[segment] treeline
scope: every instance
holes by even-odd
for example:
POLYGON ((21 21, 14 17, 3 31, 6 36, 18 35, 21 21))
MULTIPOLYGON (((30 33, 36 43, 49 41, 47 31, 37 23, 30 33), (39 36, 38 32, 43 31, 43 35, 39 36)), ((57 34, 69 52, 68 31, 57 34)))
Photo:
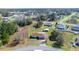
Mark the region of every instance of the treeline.
POLYGON ((6 8, 8 9, 2 8, 4 9, 0 9, 1 10, 5 10, 13 12, 14 11, 21 11, 22 12, 30 10, 31 11, 45 11, 49 10, 50 11, 56 11, 61 10, 61 11, 65 10, 70 11, 70 10, 73 11, 78 11, 79 9, 79 8, 15 8, 11 9, 13 8, 10 9, 6 8))
POLYGON ((51 10, 51 12, 64 13, 64 12, 67 13, 75 12, 79 12, 79 8, 19 8, 21 9, 17 8, 13 8, 15 9, 0 9, 0 12, 6 11, 9 12, 27 12, 31 11, 29 12, 40 13, 49 13, 51 10))

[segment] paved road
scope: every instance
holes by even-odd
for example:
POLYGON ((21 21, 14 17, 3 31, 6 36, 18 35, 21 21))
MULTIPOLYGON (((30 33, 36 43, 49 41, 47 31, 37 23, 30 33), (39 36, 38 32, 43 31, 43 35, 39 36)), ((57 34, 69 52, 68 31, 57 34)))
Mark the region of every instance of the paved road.
POLYGON ((50 48, 52 47, 48 47, 44 44, 40 44, 39 46, 28 46, 21 48, 16 49, 13 51, 32 51, 37 50, 50 51, 62 51, 64 50, 57 48, 52 48, 54 47, 50 48))

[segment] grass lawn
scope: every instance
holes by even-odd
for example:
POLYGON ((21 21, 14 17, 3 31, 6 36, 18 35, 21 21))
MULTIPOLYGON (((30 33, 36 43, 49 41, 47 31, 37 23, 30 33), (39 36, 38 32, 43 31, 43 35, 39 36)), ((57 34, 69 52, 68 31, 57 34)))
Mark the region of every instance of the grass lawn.
MULTIPOLYGON (((47 32, 45 32, 48 37, 53 30, 52 27, 44 26, 43 24, 41 28, 36 28, 38 29, 33 28, 33 23, 31 27, 29 27, 29 36, 34 32, 42 32, 44 29, 49 28, 49 31, 47 32)), ((49 46, 51 46, 53 42, 48 39, 46 39, 47 41, 46 45, 49 46)), ((35 38, 34 40, 36 40, 35 38)))
MULTIPOLYGON (((75 49, 79 49, 79 47, 74 48, 71 46, 71 42, 74 40, 72 39, 79 36, 79 34, 77 35, 76 35, 72 33, 66 32, 61 32, 63 33, 63 37, 65 41, 64 43, 64 47, 63 45, 61 48, 67 51, 75 49)), ((49 28, 49 32, 45 32, 47 33, 45 34, 49 36, 53 30, 54 24, 52 27, 48 27, 43 25, 41 28, 35 29, 31 26, 29 29, 29 35, 30 35, 34 32, 40 32, 44 30, 42 29, 49 28)), ((54 42, 49 40, 48 38, 46 39, 47 41, 46 45, 50 47, 52 47, 52 46, 54 42)), ((70 17, 70 16, 69 15, 69 17, 70 17)))
MULTIPOLYGON (((75 50, 75 49, 79 49, 79 47, 73 48, 73 47, 71 47, 70 42, 72 42, 72 41, 74 37, 79 36, 79 35, 76 35, 72 33, 69 33, 69 32, 63 32, 63 36, 65 40, 64 46, 62 46, 61 48, 67 51, 71 50, 72 49, 73 50, 74 49, 75 50)), ((39 32, 39 31, 42 31, 44 28, 49 28, 50 27, 42 26, 42 27, 35 30, 34 29, 32 29, 32 27, 29 27, 29 31, 30 33, 29 34, 31 34, 32 32, 39 32)), ((27 44, 25 44, 25 47, 26 45, 36 45, 37 46, 39 44, 39 41, 38 40, 31 40, 31 41, 29 40, 29 41, 27 41, 27 44), (34 44, 34 43, 36 43, 34 44)), ((46 39, 47 40, 47 43, 46 44, 48 47, 52 47, 52 44, 55 43, 49 40, 48 38, 46 39)), ((8 48, 6 49, 7 50, 9 51, 9 50, 15 49, 20 47, 22 47, 22 46, 20 46, 20 45, 16 46, 16 47, 8 48)), ((51 32, 53 31, 51 26, 51 27, 49 32, 46 32, 47 35, 50 35, 51 32)), ((3 49, 0 49, 3 50, 3 49)), ((23 46, 24 46, 24 45, 23 46)), ((5 50, 5 49, 4 50, 5 50)))
POLYGON ((79 19, 77 19, 77 23, 79 24, 79 19))
MULTIPOLYGON (((76 48, 73 48, 70 43, 72 42, 74 37, 78 37, 79 35, 79 34, 77 35, 76 35, 72 33, 67 32, 63 32, 63 37, 65 41, 64 44, 64 46, 60 47, 63 49, 67 51, 74 49, 76 48)), ((54 42, 48 40, 48 45, 51 45, 51 47, 54 42)), ((77 48, 75 49, 79 49, 79 47, 75 47, 77 48)))
POLYGON ((61 47, 67 50, 69 50, 73 49, 73 48, 70 43, 71 42, 74 40, 72 39, 79 36, 79 34, 76 35, 72 33, 65 32, 64 35, 65 42, 63 47, 61 47))
MULTIPOLYGON (((44 29, 49 28, 49 29, 51 28, 43 25, 41 26, 43 27, 35 29, 33 26, 33 23, 32 26, 29 27, 29 35, 30 35, 35 32, 42 32, 44 29)), ((51 34, 49 32, 51 31, 47 32, 46 34, 51 34)))

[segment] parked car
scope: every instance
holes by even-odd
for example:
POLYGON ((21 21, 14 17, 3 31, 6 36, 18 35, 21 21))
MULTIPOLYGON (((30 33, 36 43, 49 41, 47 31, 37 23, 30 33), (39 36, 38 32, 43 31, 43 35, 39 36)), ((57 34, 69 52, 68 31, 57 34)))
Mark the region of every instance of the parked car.
POLYGON ((48 32, 49 31, 48 27, 47 29, 44 29, 43 32, 48 32))

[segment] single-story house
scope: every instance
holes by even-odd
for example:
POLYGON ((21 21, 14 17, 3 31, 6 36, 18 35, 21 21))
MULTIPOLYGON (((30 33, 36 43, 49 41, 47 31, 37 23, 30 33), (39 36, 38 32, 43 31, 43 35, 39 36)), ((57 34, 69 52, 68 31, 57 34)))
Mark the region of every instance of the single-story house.
POLYGON ((66 30, 66 25, 64 24, 57 24, 56 27, 56 29, 65 30, 66 30))
POLYGON ((77 25, 72 26, 71 30, 75 31, 79 31, 79 24, 77 25))
POLYGON ((43 22, 44 26, 52 26, 52 22, 48 22, 47 21, 43 22))
POLYGON ((77 24, 77 19, 71 18, 70 20, 66 21, 67 23, 76 24, 77 24))
POLYGON ((39 17, 35 17, 37 18, 31 18, 35 21, 40 21, 39 17))
POLYGON ((2 17, 3 22, 4 21, 8 21, 8 17, 2 17))
POLYGON ((35 39, 42 40, 46 38, 45 34, 42 32, 34 32, 36 33, 32 33, 32 36, 31 34, 30 38, 35 39))

